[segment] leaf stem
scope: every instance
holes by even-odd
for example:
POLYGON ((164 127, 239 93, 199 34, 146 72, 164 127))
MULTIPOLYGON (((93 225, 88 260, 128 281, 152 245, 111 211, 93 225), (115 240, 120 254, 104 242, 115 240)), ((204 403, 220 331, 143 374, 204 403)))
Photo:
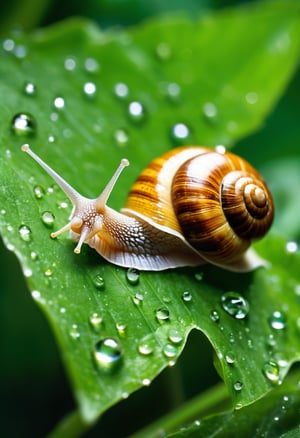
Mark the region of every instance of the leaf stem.
POLYGON ((91 428, 92 424, 84 422, 81 417, 78 410, 74 410, 62 419, 55 427, 46 438, 79 438, 83 433, 91 428))
POLYGON ((176 430, 180 427, 204 415, 208 414, 211 409, 216 413, 216 408, 220 409, 227 405, 229 401, 227 388, 222 382, 212 388, 190 400, 180 407, 171 412, 150 425, 131 435, 131 438, 158 438, 164 435, 164 436, 176 430))

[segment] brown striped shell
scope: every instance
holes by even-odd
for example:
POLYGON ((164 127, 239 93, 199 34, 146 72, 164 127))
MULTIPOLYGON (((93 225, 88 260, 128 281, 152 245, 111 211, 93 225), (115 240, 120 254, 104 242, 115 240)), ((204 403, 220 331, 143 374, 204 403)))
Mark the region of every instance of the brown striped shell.
POLYGON ((201 147, 188 147, 173 150, 154 160, 140 175, 130 191, 124 211, 148 220, 151 224, 155 223, 161 230, 166 227, 183 235, 186 240, 199 254, 204 260, 217 265, 228 267, 236 265, 237 269, 252 241, 261 238, 269 229, 272 223, 274 212, 272 197, 268 188, 259 173, 247 162, 238 156, 231 153, 219 153, 210 149, 201 147))
POLYGON ((76 254, 80 253, 82 246, 85 242, 107 260, 117 265, 145 270, 161 270, 183 266, 197 266, 208 262, 235 271, 248 271, 265 263, 249 248, 252 241, 263 236, 271 226, 274 212, 271 194, 258 172, 247 162, 232 153, 219 153, 207 148, 194 146, 175 149, 153 160, 137 179, 130 192, 125 206, 121 213, 107 206, 109 196, 123 169, 129 164, 127 159, 123 159, 108 183, 97 198, 89 199, 79 193, 26 145, 22 145, 22 150, 28 153, 57 183, 73 203, 73 208, 69 222, 57 231, 50 234, 54 238, 69 230, 73 239, 78 242, 74 250, 76 254))

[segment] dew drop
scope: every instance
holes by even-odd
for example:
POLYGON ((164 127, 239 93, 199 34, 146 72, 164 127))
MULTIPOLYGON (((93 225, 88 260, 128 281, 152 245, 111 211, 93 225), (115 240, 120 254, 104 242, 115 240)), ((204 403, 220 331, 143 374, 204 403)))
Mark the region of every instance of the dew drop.
POLYGON ((171 135, 173 139, 178 140, 183 140, 187 139, 190 133, 189 129, 186 124, 182 123, 178 123, 174 125, 173 126, 171 129, 171 135))
POLYGON ((49 228, 52 228, 54 224, 55 218, 54 214, 52 212, 48 211, 44 211, 41 216, 41 219, 44 225, 49 228))
POLYGON ((116 142, 119 147, 123 147, 127 145, 129 138, 127 132, 123 129, 116 129, 114 133, 114 138, 116 142))
POLYGON ((258 102, 258 94, 255 92, 248 92, 245 97, 247 103, 251 105, 252 105, 258 102))
POLYGON ((100 66, 97 60, 93 58, 90 57, 85 60, 84 65, 85 70, 89 73, 96 73, 100 68, 100 66))
POLYGON ((179 344, 183 341, 183 337, 181 333, 176 329, 170 329, 170 331, 168 333, 168 339, 174 344, 179 344))
POLYGON ((100 274, 96 274, 93 279, 93 281, 94 285, 97 289, 102 290, 105 288, 105 282, 103 278, 100 274))
POLYGON ((196 273, 194 277, 195 277, 196 280, 200 282, 201 281, 203 280, 203 273, 201 272, 197 272, 199 273, 196 273))
POLYGON ((219 322, 220 318, 219 314, 217 310, 212 310, 210 313, 210 319, 214 322, 216 323, 219 322))
POLYGON ((11 125, 12 131, 15 135, 20 136, 31 136, 35 135, 36 131, 36 122, 33 116, 28 113, 17 113, 13 118, 11 122, 11 125))
POLYGON ((48 142, 50 143, 54 143, 55 141, 55 137, 53 135, 49 135, 48 138, 48 142))
POLYGON ((34 300, 38 301, 42 298, 41 297, 40 291, 36 290, 33 290, 31 293, 32 296, 34 300))
POLYGON ((127 325, 123 322, 117 322, 116 324, 116 328, 120 336, 124 336, 126 332, 127 328, 127 325))
POLYGON ((36 85, 32 82, 26 82, 24 86, 24 91, 25 95, 30 96, 35 96, 36 94, 36 85))
POLYGON ((207 119, 205 120, 214 121, 215 121, 218 115, 218 111, 216 106, 215 104, 211 102, 208 102, 204 104, 202 109, 204 117, 207 119))
POLYGON ((85 95, 86 96, 90 98, 94 97, 96 93, 97 89, 96 84, 92 82, 86 82, 83 87, 83 91, 85 95))
POLYGON ((163 61, 166 61, 171 57, 172 51, 169 45, 170 44, 164 43, 166 42, 162 42, 158 44, 156 48, 156 53, 159 59, 163 61))
POLYGON ((35 251, 31 251, 30 256, 31 260, 34 261, 38 259, 38 255, 35 251))
POLYGON ((169 343, 167 343, 163 348, 163 353, 166 357, 170 358, 174 358, 177 354, 177 348, 173 345, 169 343))
POLYGON ((138 352, 144 356, 147 356, 153 353, 153 349, 152 347, 149 343, 145 342, 146 343, 141 343, 138 347, 138 352))
POLYGON ((135 122, 139 122, 143 120, 145 116, 145 111, 144 107, 141 103, 137 101, 132 101, 134 102, 130 102, 128 108, 129 115, 131 120, 135 122))
POLYGON ((133 285, 137 285, 139 282, 139 280, 140 274, 138 270, 134 268, 128 268, 126 272, 126 278, 129 284, 133 285))
POLYGON ((77 324, 72 324, 72 325, 70 329, 69 334, 71 338, 76 340, 80 338, 80 332, 77 324))
POLYGON ((278 383, 279 382, 280 372, 278 364, 274 361, 270 361, 266 363, 265 363, 263 367, 263 373, 267 378, 269 380, 274 383, 278 383))
POLYGON ((14 49, 14 54, 16 57, 17 58, 22 59, 26 57, 27 55, 28 50, 26 46, 22 45, 16 45, 14 49))
POLYGON ((120 83, 116 83, 114 87, 114 93, 118 98, 123 99, 127 98, 129 93, 129 91, 128 87, 125 83, 119 82, 120 83))
POLYGON ((8 38, 4 40, 2 45, 4 50, 7 52, 11 52, 13 51, 15 47, 15 43, 13 39, 8 38))
POLYGON ((174 103, 178 103, 180 100, 181 92, 181 88, 179 84, 172 82, 173 83, 169 83, 163 84, 162 92, 165 97, 171 102, 174 103))
POLYGON ((188 291, 184 291, 182 294, 182 300, 185 302, 190 302, 192 299, 192 294, 188 291))
POLYGON ((142 380, 142 384, 145 386, 150 386, 151 382, 152 381, 148 378, 146 378, 142 380))
POLYGON ((6 210, 5 209, 1 209, 1 215, 5 216, 4 215, 6 214, 6 210))
POLYGON ((290 242, 287 242, 286 247, 286 251, 289 253, 293 253, 297 252, 298 248, 298 246, 297 242, 292 241, 288 241, 290 242))
POLYGON ((159 322, 164 322, 168 321, 170 317, 170 313, 168 309, 164 307, 162 308, 157 309, 155 313, 156 317, 159 322))
POLYGON ((30 278, 32 275, 32 270, 29 268, 24 268, 23 273, 26 278, 30 278))
POLYGON ((43 198, 45 193, 44 188, 39 185, 35 185, 33 189, 34 195, 36 199, 41 199, 43 198))
POLYGON ((76 67, 76 61, 75 59, 71 57, 67 57, 64 62, 64 66, 65 70, 70 71, 74 71, 76 67))
POLYGON ((66 312, 66 308, 65 307, 61 307, 59 311, 60 311, 61 314, 65 314, 66 312))
POLYGON ((65 106, 65 101, 63 97, 59 96, 54 99, 54 107, 59 110, 63 109, 65 106))
POLYGON ((243 386, 243 383, 240 381, 236 381, 233 386, 235 390, 236 391, 238 392, 242 390, 243 386))
POLYGON ((19 228, 19 234, 23 241, 27 242, 31 240, 31 229, 26 225, 21 225, 19 228))
POLYGON ((215 148, 215 151, 220 154, 224 155, 226 152, 226 148, 225 146, 220 144, 221 145, 217 145, 215 148))
POLYGON ((141 305, 144 299, 144 295, 140 293, 136 293, 132 298, 133 301, 135 305, 141 305))
POLYGON ((232 354, 229 355, 228 353, 225 357, 225 359, 227 363, 227 364, 232 365, 235 363, 235 360, 232 354))
POLYGON ((281 330, 285 328, 286 326, 286 318, 284 314, 282 312, 278 311, 274 311, 269 320, 269 322, 272 328, 276 330, 281 330))
POLYGON ((235 292, 227 292, 222 295, 221 299, 221 303, 223 308, 228 314, 236 319, 243 319, 246 317, 249 312, 249 305, 245 298, 242 297, 242 296, 235 292))
POLYGON ((45 277, 50 278, 52 277, 53 273, 51 269, 49 268, 45 270, 44 275, 45 277))
POLYGON ((99 331, 99 330, 103 324, 103 318, 97 313, 95 312, 91 314, 89 318, 89 323, 93 330, 97 331, 95 332, 99 331))
POLYGON ((104 338, 96 343, 93 354, 95 362, 99 369, 106 371, 110 371, 114 369, 116 365, 120 363, 122 356, 121 345, 116 339, 112 338, 104 338))

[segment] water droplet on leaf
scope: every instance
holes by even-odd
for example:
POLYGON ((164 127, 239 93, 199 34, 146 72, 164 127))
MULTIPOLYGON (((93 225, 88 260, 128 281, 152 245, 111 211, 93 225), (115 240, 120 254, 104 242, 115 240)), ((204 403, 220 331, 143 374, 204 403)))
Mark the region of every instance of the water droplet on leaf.
POLYGON ((176 123, 171 129, 171 135, 174 140, 185 140, 189 137, 190 133, 190 131, 186 124, 182 123, 176 123))
POLYGON ((34 194, 36 199, 42 199, 45 193, 44 188, 38 185, 36 185, 33 189, 34 194))
POLYGON ((92 82, 86 82, 83 87, 83 91, 85 95, 86 96, 90 98, 94 97, 96 93, 97 89, 96 84, 92 82))
POLYGON ((65 101, 63 97, 59 96, 54 99, 54 107, 59 110, 63 109, 65 106, 65 101))
POLYGON ((192 299, 192 294, 188 291, 184 291, 182 294, 182 300, 185 302, 190 302, 192 299))
POLYGON ((114 369, 120 363, 122 356, 121 345, 116 339, 112 338, 104 338, 96 343, 95 348, 93 354, 96 364, 98 368, 104 371, 110 371, 114 369))
POLYGON ((114 133, 114 138, 116 142, 119 147, 123 147, 126 146, 129 140, 129 138, 127 132, 123 129, 117 129, 114 133))
POLYGON ((139 283, 140 271, 134 268, 128 268, 126 272, 126 278, 129 284, 133 285, 137 285, 139 283))
POLYGON ((96 274, 93 279, 93 282, 96 288, 100 290, 103 290, 105 286, 105 282, 103 278, 100 274, 96 274))
POLYGON ((139 122, 144 119, 145 115, 145 110, 143 106, 140 102, 136 101, 134 101, 129 104, 128 109, 129 115, 131 120, 135 122, 139 122))
POLYGON ((34 83, 30 82, 26 82, 24 86, 24 93, 28 96, 35 96, 36 94, 36 87, 34 83))
POLYGON ((77 324, 72 324, 71 328, 69 332, 69 333, 71 337, 71 338, 76 340, 80 338, 80 332, 77 324))
POLYGON ((49 227, 47 228, 52 228, 54 224, 55 218, 54 214, 52 212, 48 211, 44 211, 41 216, 41 219, 45 226, 49 227))
POLYGON ((227 292, 222 295, 221 299, 221 303, 223 308, 228 314, 236 319, 243 319, 248 315, 249 311, 249 305, 246 299, 239 294, 235 292, 227 292))
POLYGON ((265 364, 263 368, 263 372, 267 379, 274 383, 278 383, 279 382, 280 372, 278 364, 274 361, 270 361, 266 363, 265 364))
POLYGON ((217 310, 212 310, 210 313, 210 319, 214 322, 219 322, 220 318, 219 314, 217 310))
POLYGON ((282 312, 278 311, 274 311, 269 320, 271 327, 276 330, 281 330, 285 328, 286 326, 286 318, 284 314, 282 312))
POLYGON ((168 309, 164 307, 162 308, 157 309, 155 314, 158 321, 160 322, 164 322, 168 321, 170 317, 170 313, 168 309))
POLYGON ((243 383, 240 381, 236 381, 233 386, 234 386, 235 391, 237 391, 237 392, 241 391, 243 387, 243 383))
POLYGON ((183 341, 183 337, 181 333, 176 329, 170 329, 170 331, 168 333, 168 339, 174 344, 179 344, 183 341))
POLYGON ((114 88, 114 92, 117 97, 121 99, 124 99, 128 97, 129 91, 128 86, 124 83, 120 82, 116 84, 115 84, 114 88))
POLYGON ((170 358, 174 358, 177 354, 177 349, 174 345, 167 343, 163 348, 163 353, 166 357, 170 358))
POLYGON ((19 234, 23 241, 27 242, 31 240, 31 229, 26 225, 21 225, 19 228, 19 234))
POLYGON ((95 312, 91 314, 89 318, 89 322, 94 331, 99 331, 99 330, 103 323, 103 318, 97 313, 95 312))
POLYGON ((11 124, 12 131, 15 135, 20 136, 31 136, 35 135, 36 131, 36 122, 33 116, 28 113, 17 113, 13 118, 11 124))

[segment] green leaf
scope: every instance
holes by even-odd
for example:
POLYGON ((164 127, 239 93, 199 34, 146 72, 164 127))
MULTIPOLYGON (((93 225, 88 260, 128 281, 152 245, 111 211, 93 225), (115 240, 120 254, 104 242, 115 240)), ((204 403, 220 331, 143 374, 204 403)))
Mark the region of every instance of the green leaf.
POLYGON ((219 367, 236 406, 247 405, 263 395, 283 379, 291 364, 299 358, 297 316, 299 305, 299 254, 286 251, 285 240, 273 234, 256 246, 260 254, 271 262, 271 267, 246 275, 227 273, 217 268, 181 269, 159 273, 143 272, 135 285, 128 281, 128 272, 106 262, 93 250, 85 246, 80 256, 73 255, 74 243, 65 235, 54 241, 48 238, 52 228, 59 228, 67 222, 71 207, 59 189, 37 165, 20 151, 20 145, 26 142, 85 196, 95 197, 111 176, 120 158, 126 154, 133 165, 121 175, 122 181, 113 192, 109 205, 119 208, 124 202, 126 193, 134 179, 151 158, 178 144, 230 144, 258 128, 283 91, 299 59, 299 6, 293 2, 271 2, 258 6, 226 11, 194 22, 182 17, 151 21, 128 32, 103 33, 89 22, 74 20, 27 36, 18 34, 4 40, 1 53, 0 74, 1 155, 0 220, 1 232, 6 246, 18 256, 33 297, 46 315, 55 333, 83 419, 89 423, 111 406, 142 386, 149 384, 162 369, 175 363, 184 346, 188 333, 195 328, 204 332, 216 350, 220 363, 219 367), (229 290, 243 295, 251 307, 248 316, 237 321, 222 308, 221 295, 229 290), (106 338, 116 340, 115 366, 108 367, 95 358, 95 347, 106 338), (16 130, 13 119, 19 113, 26 113, 32 122, 28 131, 16 130), (129 113, 129 102, 140 102, 145 110, 140 118, 129 113), (274 311, 282 312, 283 325, 281 329, 273 329, 270 320, 274 311), (267 378, 263 369, 270 361, 275 362, 274 378, 267 378), (177 124, 186 124, 186 136, 175 136, 173 127, 177 124), (46 225, 45 212, 54 220, 46 225), (219 322, 213 321, 218 313, 219 322))
MULTIPOLYGON (((299 388, 299 370, 290 378, 288 378, 286 383, 267 396, 253 404, 237 411, 230 411, 215 415, 208 416, 194 421, 194 423, 186 427, 175 433, 165 435, 173 438, 212 437, 255 437, 259 437, 263 435, 275 437, 295 437, 299 436, 299 430, 300 426, 299 417, 300 393, 299 388)), ((152 436, 159 436, 152 431, 152 436)))

